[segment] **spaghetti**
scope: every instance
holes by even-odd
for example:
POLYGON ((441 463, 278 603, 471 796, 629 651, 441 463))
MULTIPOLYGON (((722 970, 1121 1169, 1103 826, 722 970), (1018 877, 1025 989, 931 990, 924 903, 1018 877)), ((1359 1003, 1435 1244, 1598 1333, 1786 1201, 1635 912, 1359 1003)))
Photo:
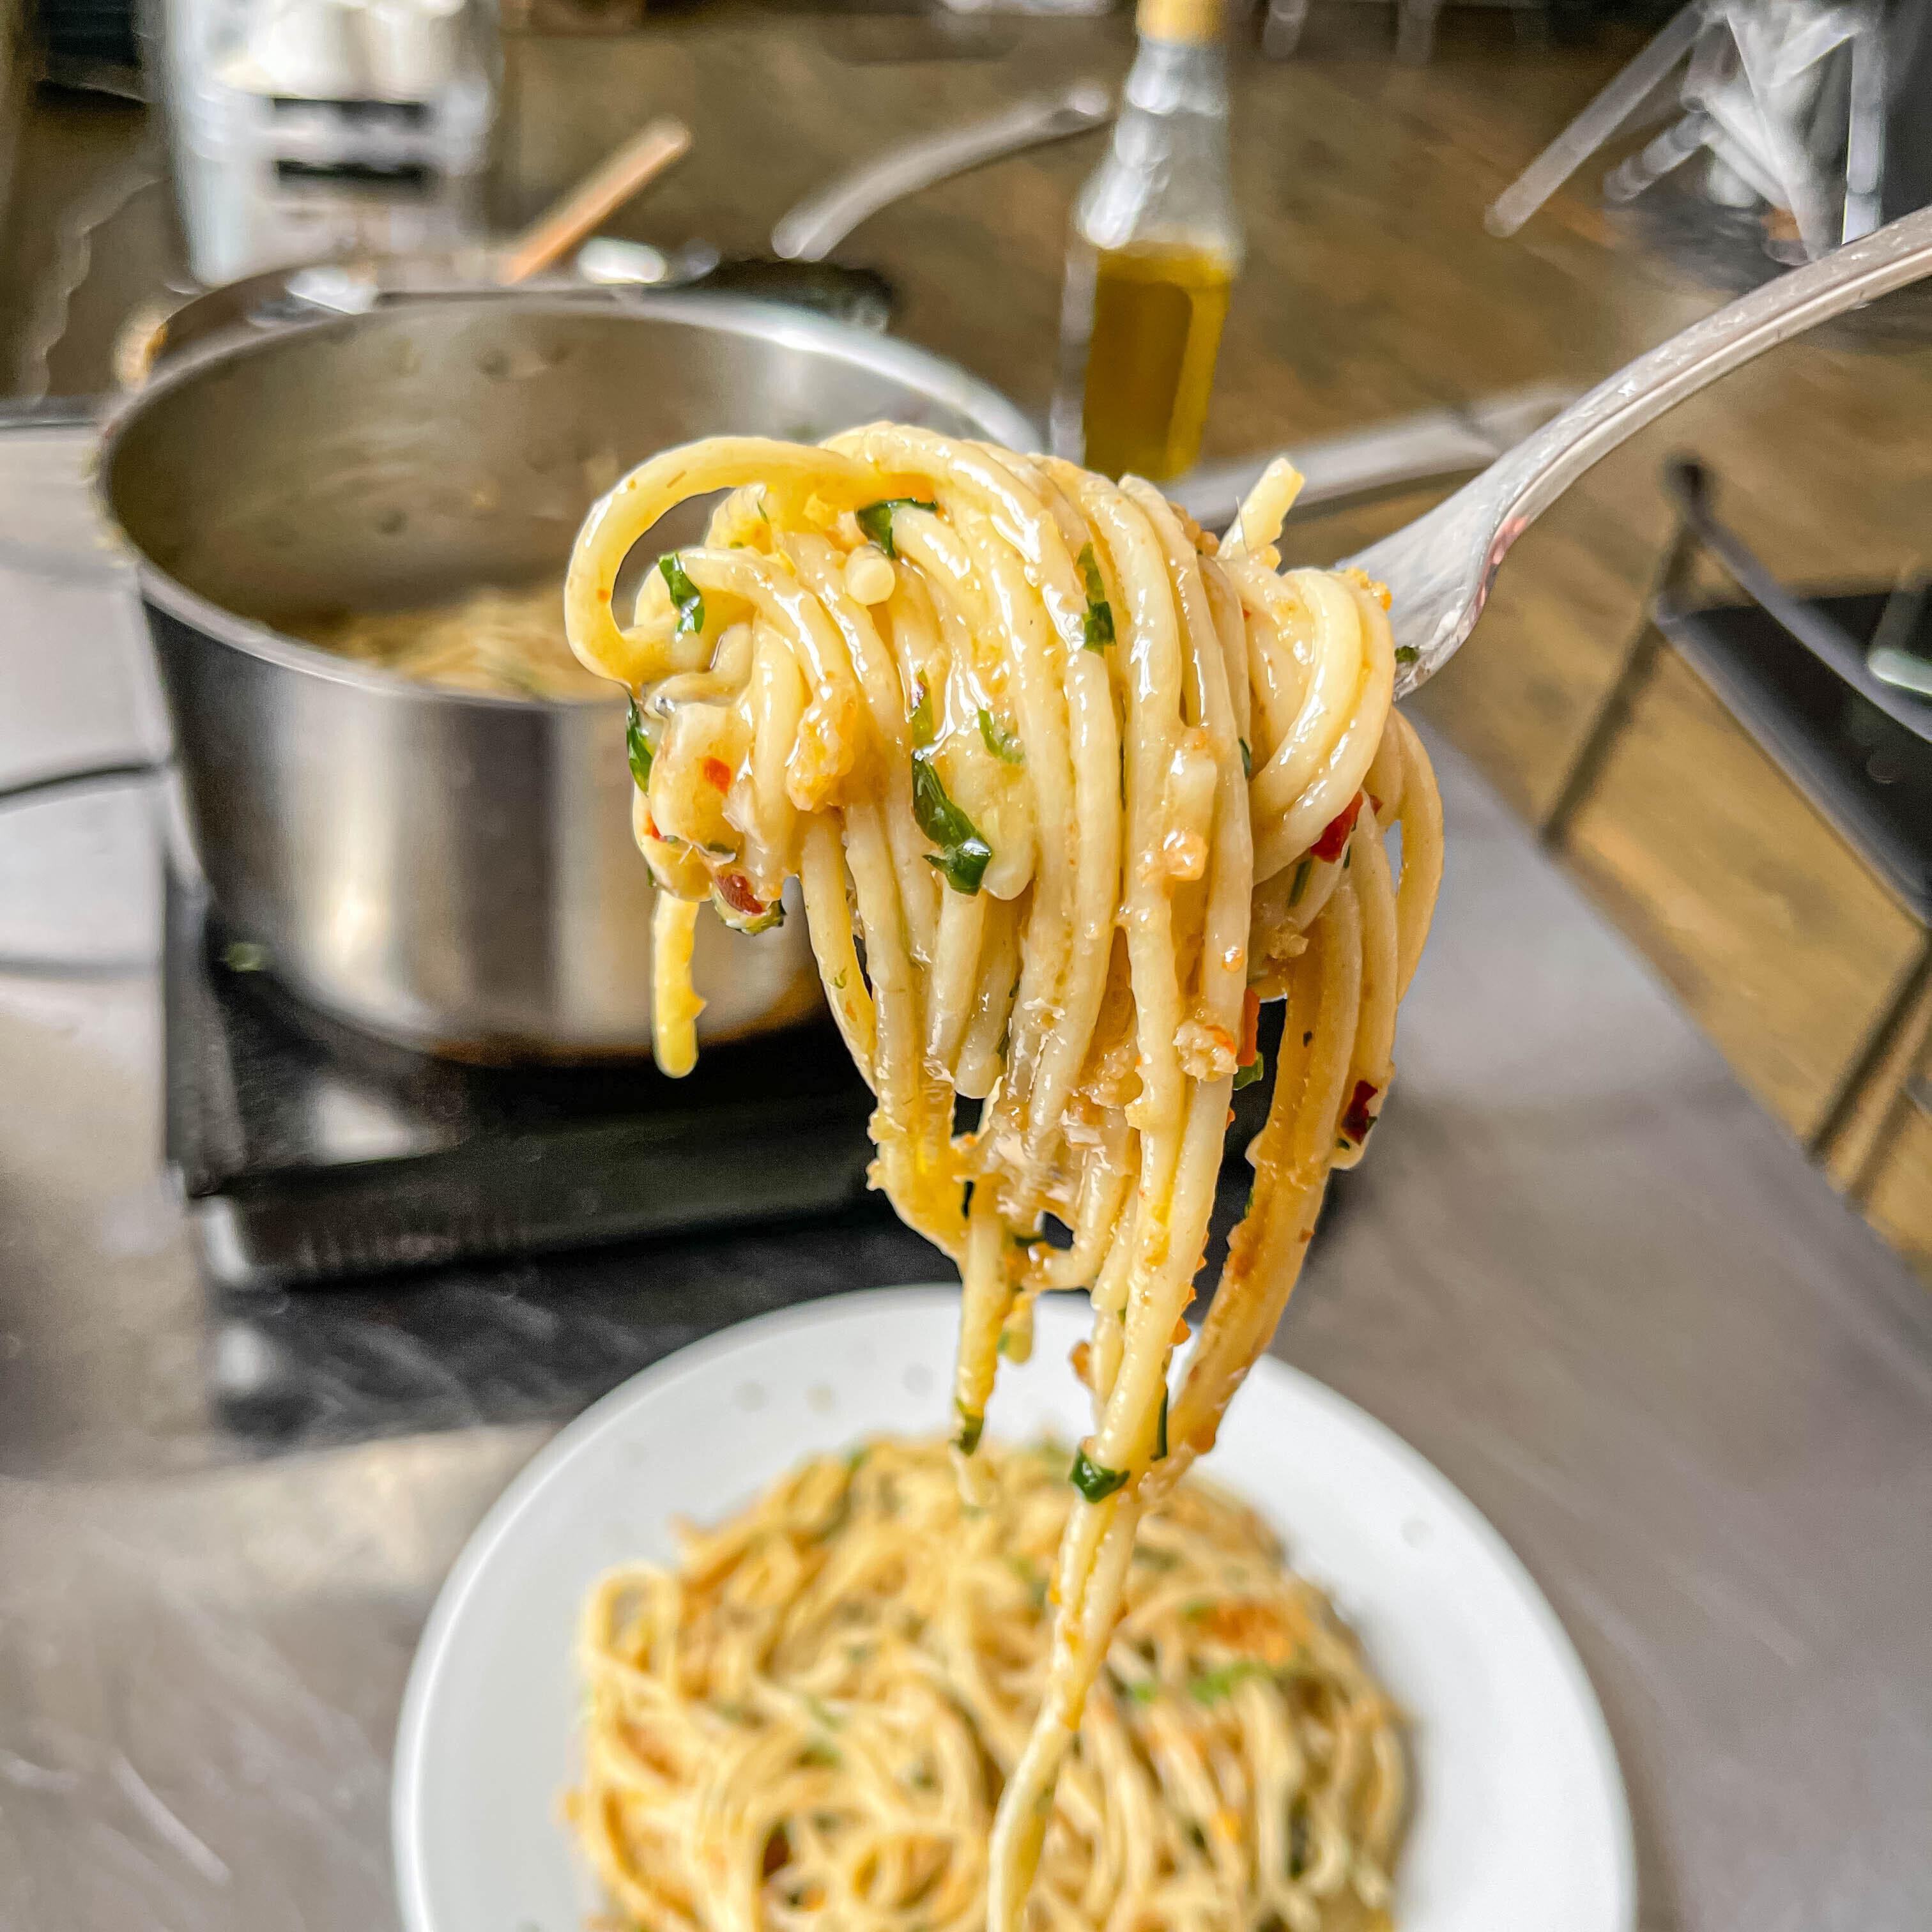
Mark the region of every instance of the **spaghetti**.
POLYGON ((701 902, 746 931, 782 918, 782 889, 796 875, 831 1009, 875 1096, 874 1177, 904 1218, 956 1261, 964 1282, 954 1452, 968 1498, 986 1492, 979 1438, 1000 1355, 1029 1348, 1032 1302, 1046 1288, 1088 1287, 1095 1324, 1078 1366, 1096 1406, 1057 1563, 1052 1664, 1036 1718, 1000 1795, 988 1856, 988 1932, 1016 1932, 1066 1761, 1124 1600, 1137 1526, 1214 1440, 1227 1402, 1273 1332, 1310 1238, 1329 1172, 1359 1159, 1389 1085, 1395 1012, 1425 938, 1442 865, 1440 806, 1420 743, 1390 706, 1396 657, 1381 591, 1357 574, 1280 569, 1274 545, 1299 478, 1276 463, 1218 543, 1136 478, 1116 484, 1069 464, 881 424, 809 446, 721 438, 667 452, 635 470, 595 507, 579 538, 565 593, 570 640, 585 664, 630 688, 634 826, 656 879, 657 1054, 668 1072, 688 1071, 695 1053, 688 958, 701 902), (1268 1121, 1250 1150, 1256 1184, 1183 1381, 1169 1395, 1170 1364, 1202 1262, 1233 1087, 1259 1076, 1257 1002, 1279 998, 1288 1005, 1268 1121), (612 608, 620 568, 634 544, 677 502, 723 489, 705 544, 661 559, 624 626, 612 608), (971 1130, 954 1132, 958 1097, 982 1102, 971 1130))
MULTIPOLYGON (((632 1565, 606 1576, 586 1606, 580 1654, 589 1691, 584 1782, 568 1802, 578 1834, 614 1905, 645 1928, 967 1930, 980 1924, 993 1798, 1019 1758, 1048 1672, 1048 1574, 1072 1501, 1064 1449, 979 1450, 988 1504, 964 1509, 945 1444, 886 1442, 808 1462, 715 1531, 688 1533, 675 1570, 632 1565)), ((1405 1804, 1405 1753, 1392 1706, 1322 1594, 1287 1570, 1268 1528, 1247 1508, 1192 1478, 1148 1514, 1124 1581, 1124 1610, 1058 1788, 1025 1922, 1041 1931, 1223 1932, 1270 1924, 1296 1932, 1355 1932, 1382 1925, 1405 1804)))
POLYGON ((572 654, 561 619, 555 581, 546 586, 516 591, 484 587, 455 602, 405 611, 353 614, 296 622, 292 633, 338 655, 445 688, 548 700, 599 700, 610 697, 608 681, 591 674, 572 654))

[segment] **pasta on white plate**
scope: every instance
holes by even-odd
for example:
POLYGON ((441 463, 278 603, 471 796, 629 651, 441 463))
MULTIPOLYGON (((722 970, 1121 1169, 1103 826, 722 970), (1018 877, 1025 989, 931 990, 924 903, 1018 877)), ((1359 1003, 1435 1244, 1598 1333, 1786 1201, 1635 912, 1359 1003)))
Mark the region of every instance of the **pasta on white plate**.
POLYGON ((1223 541, 1200 531, 1150 485, 898 425, 873 424, 812 446, 724 437, 664 452, 620 482, 586 520, 566 584, 567 628, 584 663, 631 690, 634 826, 655 876, 657 1054, 670 1072, 694 1060, 691 935, 702 903, 747 931, 782 918, 782 888, 796 875, 831 1009, 874 1096, 875 1178, 902 1216, 956 1261, 964 1280, 953 1456, 969 1502, 991 1493, 980 1437, 1000 1357, 1028 1350, 1033 1300, 1046 1288, 1087 1288, 1094 1324, 1076 1366, 1094 1397, 1095 1427, 1072 1458, 1073 1499, 1058 1550, 1052 1663, 1037 1713, 1000 1790, 987 1856, 982 1912, 988 1932, 1018 1932, 1060 1775, 1122 1607, 1138 1526, 1213 1442, 1228 1400, 1270 1336, 1298 1272, 1330 1171, 1359 1159, 1390 1084, 1396 1007, 1421 952, 1442 868, 1441 808, 1423 747, 1390 704, 1396 661, 1382 590, 1357 574, 1280 568, 1274 546, 1299 478, 1272 465, 1223 541), (1258 1005, 1287 1004, 1268 1120, 1250 1150, 1256 1185, 1183 1380, 1169 1380, 1204 1256, 1233 1088, 1258 1077, 1258 1005), (620 568, 633 546, 678 502, 723 490, 705 542, 661 559, 625 624, 613 609, 620 568), (958 1098, 982 1103, 970 1130, 954 1131, 958 1098))
MULTIPOLYGON (((605 1577, 586 1607, 580 1650, 588 1692, 584 1779, 568 1802, 574 1826, 614 1905, 639 1925, 964 1932, 981 1923, 992 1800, 1022 1750, 1046 1684, 1050 1646, 1049 1569, 1072 1501, 1065 1448, 982 1448, 988 1504, 964 1508, 945 1444, 882 1442, 809 1462, 716 1530, 688 1533, 675 1570, 631 1565, 605 1577)), ((1301 1932, 1367 1932, 1382 1924, 1406 1792, 1404 1751, 1394 1708, 1322 1594, 1285 1568, 1273 1536, 1253 1512, 1192 1478, 1150 1512, 1127 1574, 1122 1615, 1056 1798, 1028 1913, 1041 1928, 1202 1932, 1270 1924, 1301 1932)))

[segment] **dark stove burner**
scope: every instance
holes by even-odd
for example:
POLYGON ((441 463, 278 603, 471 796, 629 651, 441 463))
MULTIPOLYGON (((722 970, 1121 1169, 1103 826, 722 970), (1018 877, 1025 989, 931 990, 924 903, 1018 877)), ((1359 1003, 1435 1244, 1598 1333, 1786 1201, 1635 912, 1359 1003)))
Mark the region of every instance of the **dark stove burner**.
POLYGON ((848 1205, 864 1191, 871 1098, 829 1022, 708 1050, 688 1081, 669 1082, 645 1061, 506 1069, 433 1060, 359 1034, 308 1008, 278 986, 254 948, 230 943, 195 887, 170 880, 165 957, 166 1151, 193 1207, 209 1271, 228 1285, 317 1281, 415 1264, 538 1251, 644 1234, 824 1213, 848 1205))

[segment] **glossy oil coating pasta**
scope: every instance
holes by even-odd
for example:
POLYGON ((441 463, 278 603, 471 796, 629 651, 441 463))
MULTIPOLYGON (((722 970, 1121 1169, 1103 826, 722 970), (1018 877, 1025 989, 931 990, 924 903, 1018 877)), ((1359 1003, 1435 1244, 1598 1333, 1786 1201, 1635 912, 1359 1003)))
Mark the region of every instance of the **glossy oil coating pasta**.
MULTIPOLYGON (((1048 1671, 1051 1566, 1072 1502, 1065 1448, 981 1449, 988 1506, 964 1508, 945 1444, 885 1442, 806 1463, 724 1525, 688 1534, 676 1567, 626 1566, 604 1578, 586 1606, 580 1657, 589 1696, 583 1780, 568 1801, 573 1823, 616 1908, 640 1926, 716 1932, 834 1927, 844 1932, 971 1932, 982 1923, 992 1806, 1024 1748, 1048 1671)), ((1298 1932, 1369 1932, 1382 1924, 1406 1797, 1405 1752, 1394 1708, 1323 1595, 1287 1570, 1267 1526, 1233 1499, 1192 1478, 1148 1514, 1126 1576, 1123 1613, 1057 1791, 1025 1923, 1038 1932, 1227 1932, 1270 1924, 1298 1932)))
POLYGON ((988 1932, 1016 1932, 1064 1762, 1120 1609, 1138 1523, 1214 1439, 1228 1400, 1270 1336, 1299 1269, 1330 1171, 1358 1159, 1390 1083, 1396 1005, 1420 953, 1441 869, 1440 806, 1421 745, 1390 706, 1396 658, 1382 591, 1356 574, 1280 569, 1273 545, 1298 478, 1272 466, 1223 542, 1199 531, 1147 484, 885 424, 808 446, 723 438, 664 453, 626 477, 591 513, 566 586, 571 641, 585 663, 632 691, 636 830, 657 879, 658 1055, 676 1073, 695 1056, 690 936, 703 901, 746 930, 782 919, 784 882, 796 876, 832 1010, 876 1097, 874 1176, 903 1217, 956 1259, 964 1280, 954 1453, 969 1497, 984 1491, 976 1447, 999 1358, 1030 1347, 1032 1300, 1046 1288, 1088 1288, 1095 1324, 1079 1367, 1096 1403, 1058 1559, 1052 1667, 1036 1718, 1001 1795, 988 1853, 985 1912, 988 1932), (1288 1006, 1268 1122, 1251 1149, 1256 1189, 1183 1381, 1170 1391, 1170 1363, 1202 1262, 1233 1087, 1258 1076, 1257 1003, 1278 998, 1288 1006), (626 622, 613 610, 620 567, 637 541, 676 502, 722 489, 706 543, 659 560, 626 622), (954 1132, 957 1096, 982 1102, 971 1131, 954 1132))

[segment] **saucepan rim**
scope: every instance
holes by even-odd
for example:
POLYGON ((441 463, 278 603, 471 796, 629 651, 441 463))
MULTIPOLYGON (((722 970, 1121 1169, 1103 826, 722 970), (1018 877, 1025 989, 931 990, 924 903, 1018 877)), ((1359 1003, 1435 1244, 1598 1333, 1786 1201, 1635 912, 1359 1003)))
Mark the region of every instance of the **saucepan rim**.
POLYGON ((142 415, 218 364, 238 364, 274 351, 292 337, 352 331, 423 310, 502 304, 536 314, 655 317, 817 352, 902 380, 980 425, 998 442, 1022 448, 1037 442, 1037 429, 1008 398, 957 364, 915 345, 806 311, 753 298, 690 293, 563 296, 506 292, 418 298, 358 316, 322 316, 261 330, 226 331, 166 360, 142 388, 116 400, 102 417, 93 489, 112 536, 132 560, 144 598, 215 641, 280 667, 394 699, 488 709, 596 713, 622 704, 625 698, 559 698, 466 691, 435 685, 337 655, 226 608, 182 583, 158 564, 121 520, 114 502, 113 472, 124 441, 142 415))

